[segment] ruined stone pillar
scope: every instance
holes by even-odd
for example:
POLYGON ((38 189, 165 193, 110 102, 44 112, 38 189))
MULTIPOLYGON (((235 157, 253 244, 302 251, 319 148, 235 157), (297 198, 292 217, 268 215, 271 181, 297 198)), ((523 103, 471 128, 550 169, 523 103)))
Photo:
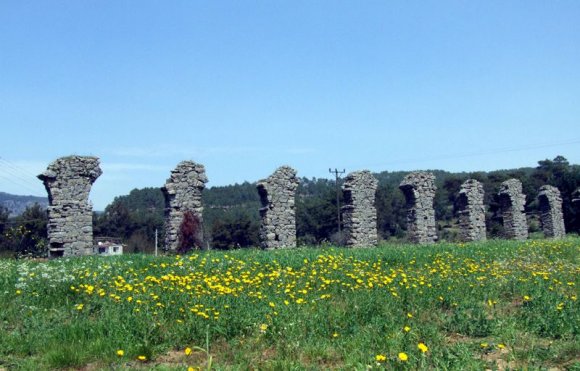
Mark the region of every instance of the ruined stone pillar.
POLYGON ((565 237, 565 232, 564 219, 562 209, 562 200, 560 192, 555 186, 545 185, 540 188, 538 196, 540 216, 542 228, 546 237, 557 238, 561 238, 565 237))
POLYGON ((165 199, 165 250, 176 252, 179 245, 179 231, 186 212, 190 212, 198 219, 200 228, 198 237, 201 242, 203 239, 203 217, 202 192, 208 180, 206 176, 204 166, 191 161, 184 161, 179 163, 175 169, 171 171, 171 175, 162 189, 165 199))
POLYGON ((378 242, 377 225, 377 212, 375 206, 375 196, 378 185, 378 181, 370 172, 365 170, 351 173, 346 176, 343 188, 343 196, 345 205, 341 208, 342 212, 344 229, 343 228, 345 245, 353 247, 365 247, 376 246, 378 242))
POLYGON ((92 254, 93 240, 92 213, 92 206, 88 200, 91 186, 102 173, 98 157, 70 156, 57 159, 48 166, 47 170, 37 177, 43 182, 48 195, 49 205, 47 209, 48 215, 48 223, 47 228, 49 244, 48 253, 50 257, 54 257, 92 254))
POLYGON ((501 184, 499 195, 500 208, 502 216, 505 236, 509 239, 524 240, 528 238, 528 229, 525 211, 525 196, 522 192, 522 182, 516 179, 509 179, 501 184))
POLYGON ((296 175, 297 171, 287 166, 282 166, 275 171, 271 176, 257 183, 257 188, 260 196, 262 207, 260 208, 261 224, 259 234, 261 247, 265 249, 270 249, 290 247, 296 247, 295 194, 299 181, 296 175))
POLYGON ((435 214, 433 205, 436 188, 435 183, 435 177, 432 173, 422 172, 413 172, 405 176, 399 187, 405 196, 407 204, 407 224, 408 240, 414 243, 425 244, 434 243, 437 239, 437 231, 435 219, 435 214))
POLYGON ((457 201, 460 228, 459 235, 460 240, 465 242, 476 241, 486 241, 485 208, 483 203, 484 195, 484 190, 481 183, 474 179, 469 179, 462 184, 457 201))

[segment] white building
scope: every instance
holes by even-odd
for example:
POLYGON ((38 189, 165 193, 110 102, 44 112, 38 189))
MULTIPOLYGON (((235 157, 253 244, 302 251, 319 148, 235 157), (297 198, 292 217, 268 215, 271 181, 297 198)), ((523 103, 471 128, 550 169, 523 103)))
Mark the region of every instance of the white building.
POLYGON ((95 243, 93 247, 93 254, 98 255, 102 255, 106 256, 113 255, 123 255, 123 245, 120 239, 116 238, 104 237, 100 237, 95 239, 95 243))

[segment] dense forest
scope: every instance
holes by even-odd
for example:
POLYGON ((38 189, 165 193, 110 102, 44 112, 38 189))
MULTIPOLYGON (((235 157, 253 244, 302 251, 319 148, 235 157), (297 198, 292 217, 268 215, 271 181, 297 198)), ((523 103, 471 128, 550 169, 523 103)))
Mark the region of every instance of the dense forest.
MULTIPOLYGON (((488 236, 501 238, 503 234, 497 195, 501 182, 511 178, 522 180, 530 233, 540 231, 537 198, 538 190, 543 185, 548 184, 558 187, 562 194, 566 231, 577 234, 580 230, 580 205, 572 202, 573 194, 580 185, 580 165, 572 165, 561 155, 554 159, 538 161, 538 167, 486 172, 454 173, 438 170, 431 170, 436 177, 437 192, 434 204, 440 240, 455 241, 458 231, 456 201, 461 184, 470 177, 482 182, 485 191, 486 219, 488 236)), ((203 218, 204 244, 205 248, 224 249, 258 246, 259 213, 260 201, 255 184, 247 182, 240 184, 206 189, 203 194, 204 210, 203 218)), ((132 190, 128 195, 116 197, 103 213, 94 214, 94 236, 122 237, 129 252, 148 252, 154 249, 156 231, 158 231, 159 247, 163 245, 164 196, 159 188, 146 188, 132 190)), ((334 180, 302 178, 296 194, 296 217, 298 244, 308 246, 328 243, 340 244, 337 221, 336 184, 334 180)), ((18 253, 33 254, 42 251, 46 245, 46 214, 37 206, 31 206, 20 216, 11 219, 5 210, 0 209, 0 249, 18 253)), ((385 172, 374 174, 379 181, 376 200, 379 237, 384 240, 396 241, 405 239, 406 220, 405 199, 398 187, 399 183, 408 172, 385 172)))

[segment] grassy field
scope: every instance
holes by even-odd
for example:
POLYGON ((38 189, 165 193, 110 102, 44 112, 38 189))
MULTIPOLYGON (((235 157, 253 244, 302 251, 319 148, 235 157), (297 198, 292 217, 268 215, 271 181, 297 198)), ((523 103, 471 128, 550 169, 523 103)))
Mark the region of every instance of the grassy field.
POLYGON ((438 244, 434 246, 390 245, 369 249, 322 248, 273 251, 245 250, 225 252, 202 252, 184 256, 156 257, 144 255, 75 258, 49 261, 0 260, 0 369, 94 369, 153 368, 162 370, 213 369, 455 369, 459 370, 543 368, 580 369, 580 308, 578 302, 580 239, 572 238, 561 241, 531 240, 526 242, 494 241, 478 244, 438 244))

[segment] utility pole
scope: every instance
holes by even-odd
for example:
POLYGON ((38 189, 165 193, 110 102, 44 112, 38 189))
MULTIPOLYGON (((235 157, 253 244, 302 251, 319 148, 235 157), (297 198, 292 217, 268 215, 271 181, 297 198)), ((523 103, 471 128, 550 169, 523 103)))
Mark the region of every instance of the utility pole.
POLYGON ((341 244, 342 242, 342 236, 340 218, 341 213, 340 204, 340 190, 339 181, 340 175, 345 173, 345 169, 341 170, 343 171, 338 171, 336 168, 333 170, 329 168, 329 173, 334 173, 335 175, 336 198, 337 208, 337 217, 338 237, 341 244))
POLYGON ((158 231, 156 228, 155 233, 155 255, 157 258, 158 254, 158 231))

